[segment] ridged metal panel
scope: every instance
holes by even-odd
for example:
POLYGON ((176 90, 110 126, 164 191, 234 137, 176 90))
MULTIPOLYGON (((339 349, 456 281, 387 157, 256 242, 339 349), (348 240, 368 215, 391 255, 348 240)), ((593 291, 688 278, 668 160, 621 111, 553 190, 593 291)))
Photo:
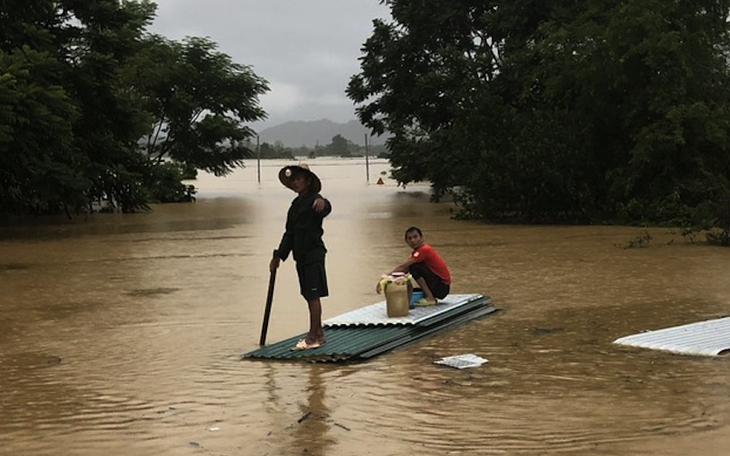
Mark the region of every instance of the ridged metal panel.
POLYGON ((492 313, 499 310, 490 305, 484 305, 469 312, 444 321, 442 325, 425 328, 421 330, 405 334, 400 339, 387 343, 381 344, 359 354, 358 357, 362 359, 366 359, 426 337, 428 337, 492 313))
POLYGON ((683 354, 710 356, 715 356, 730 350, 730 317, 717 319, 641 333, 616 339, 614 343, 622 345, 660 350, 683 354))
POLYGON ((316 349, 297 351, 290 350, 298 340, 305 337, 306 333, 258 349, 243 355, 243 358, 258 359, 304 360, 312 362, 326 362, 365 359, 395 348, 448 329, 498 310, 489 304, 489 298, 479 295, 478 299, 464 301, 461 305, 452 307, 446 312, 440 312, 429 320, 409 325, 373 325, 369 324, 359 325, 333 326, 325 328, 327 343, 316 349))
POLYGON ((337 361, 349 359, 366 348, 371 346, 375 343, 380 343, 400 338, 408 329, 401 326, 390 326, 386 327, 339 327, 326 330, 327 343, 318 348, 299 351, 290 350, 297 342, 305 337, 306 333, 302 334, 253 351, 244 355, 244 358, 261 358, 318 361, 337 361))
POLYGON ((439 314, 447 313, 457 307, 462 306, 470 302, 485 298, 482 294, 453 294, 447 296, 435 306, 419 307, 410 310, 409 315, 402 317, 388 317, 386 302, 383 301, 354 310, 326 320, 322 323, 325 327, 346 326, 375 326, 398 325, 413 325, 418 324, 439 314))

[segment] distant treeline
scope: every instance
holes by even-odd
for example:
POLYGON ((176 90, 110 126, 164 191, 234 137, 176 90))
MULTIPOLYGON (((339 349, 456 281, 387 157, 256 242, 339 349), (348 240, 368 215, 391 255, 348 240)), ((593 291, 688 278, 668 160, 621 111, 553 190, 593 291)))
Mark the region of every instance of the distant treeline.
MULTIPOLYGON (((312 158, 324 156, 351 157, 367 156, 381 158, 389 158, 389 153, 385 145, 371 146, 361 146, 350 141, 338 134, 333 137, 331 143, 321 146, 310 147, 304 146, 292 148, 293 147, 285 147, 283 143, 278 141, 273 144, 266 142, 262 143, 258 146, 260 150, 260 157, 264 159, 275 159, 301 157, 304 156, 312 158)), ((249 144, 250 149, 256 149, 256 144, 249 144)))

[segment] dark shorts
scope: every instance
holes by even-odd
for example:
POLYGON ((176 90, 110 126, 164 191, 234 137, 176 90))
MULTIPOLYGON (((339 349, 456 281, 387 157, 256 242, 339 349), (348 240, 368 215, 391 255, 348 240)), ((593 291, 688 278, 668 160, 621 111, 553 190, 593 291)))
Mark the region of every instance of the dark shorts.
POLYGON ((296 267, 300 285, 300 294, 308 301, 322 297, 328 296, 328 289, 327 280, 324 262, 318 262, 309 264, 301 264, 297 263, 296 267))
POLYGON ((425 281, 435 298, 442 299, 448 295, 450 291, 450 285, 446 284, 442 279, 423 263, 414 263, 409 270, 414 279, 424 278, 425 281))

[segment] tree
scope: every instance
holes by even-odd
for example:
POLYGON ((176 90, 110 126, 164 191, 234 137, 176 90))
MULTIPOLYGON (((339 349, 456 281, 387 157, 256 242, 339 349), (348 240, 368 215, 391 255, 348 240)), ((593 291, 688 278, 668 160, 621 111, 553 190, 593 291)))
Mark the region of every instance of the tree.
POLYGON ((107 195, 121 202, 141 204, 136 183, 145 166, 133 145, 144 130, 144 112, 133 104, 119 84, 119 68, 136 50, 137 38, 152 16, 155 7, 148 2, 123 2, 108 0, 88 2, 31 0, 5 2, 0 17, 0 66, 7 101, 0 129, 9 132, 0 146, 5 163, 0 184, 0 210, 12 212, 81 211, 95 198, 107 195))
POLYGON ((225 175, 251 151, 241 145, 253 132, 240 124, 265 117, 256 97, 267 89, 266 84, 245 66, 234 64, 227 55, 215 51, 215 44, 205 39, 192 38, 178 44, 144 32, 154 16, 155 5, 148 1, 99 0, 94 2, 35 0, 7 0, 0 10, 0 212, 21 213, 78 212, 88 210, 92 202, 103 198, 125 212, 145 207, 148 202, 190 197, 191 191, 179 181, 186 165, 225 175), (148 135, 154 124, 165 128, 168 140, 156 144, 154 151, 183 165, 165 166, 140 151, 139 138, 148 135), (172 190, 168 184, 176 179, 179 184, 172 190), (157 190, 167 187, 164 196, 157 190))
POLYGON ((0 51, 0 150, 0 212, 17 212, 25 210, 41 212, 59 208, 67 201, 72 205, 82 203, 84 190, 91 184, 79 170, 87 161, 73 141, 73 124, 78 115, 76 107, 57 81, 54 69, 57 65, 56 61, 46 53, 31 49, 26 46, 8 52, 0 51))
POLYGON ((615 3, 519 0, 515 2, 462 0, 449 2, 390 0, 393 22, 375 21, 373 34, 364 45, 360 73, 352 76, 346 94, 358 104, 359 119, 377 135, 387 130, 394 134, 388 142, 397 179, 402 183, 428 179, 438 195, 456 188, 463 214, 494 219, 507 217, 530 221, 560 220, 688 223, 708 218, 710 202, 726 201, 730 174, 728 92, 728 1, 696 1, 667 4, 656 1, 623 0, 615 3))
POLYGON ((293 158, 291 150, 284 147, 283 143, 280 141, 276 141, 273 145, 266 142, 260 143, 260 156, 264 159, 293 158))
POLYGON ((349 147, 350 149, 350 142, 340 134, 336 134, 332 139, 331 143, 327 146, 328 152, 333 155, 340 156, 349 156, 350 154, 349 147))
POLYGON ((257 103, 258 97, 268 91, 267 82, 255 74, 249 67, 232 62, 230 56, 217 51, 217 45, 206 38, 188 38, 180 44, 155 35, 145 38, 144 50, 137 55, 128 75, 130 85, 134 86, 154 120, 153 127, 146 137, 146 150, 148 155, 159 162, 166 157, 221 176, 229 173, 236 167, 243 166, 243 159, 252 156, 253 152, 247 145, 256 133, 244 123, 265 119, 266 114, 257 103))

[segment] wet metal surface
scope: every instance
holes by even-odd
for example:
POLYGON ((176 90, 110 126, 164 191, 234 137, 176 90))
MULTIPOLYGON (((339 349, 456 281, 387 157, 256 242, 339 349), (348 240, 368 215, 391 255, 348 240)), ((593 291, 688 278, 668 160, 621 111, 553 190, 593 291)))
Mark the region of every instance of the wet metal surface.
MULTIPOLYGON (((388 166, 381 161, 370 162, 371 182, 382 176, 388 185, 366 185, 364 161, 318 159, 310 161, 334 207, 324 226, 330 296, 323 300, 325 320, 379 300, 374 288, 380 277, 409 256, 402 232, 414 224, 447 261, 454 280, 452 293, 484 293, 501 311, 355 364, 241 361, 241 354, 257 349, 267 293, 270 252, 278 245, 292 192, 282 187, 275 174, 286 162, 262 162, 262 182, 258 185, 256 161, 224 180, 201 176, 197 203, 157 206, 150 213, 53 220, 29 220, 20 226, 0 227, 0 455, 48 456, 311 455, 329 456, 476 455, 545 456, 726 456, 730 443, 730 357, 688 357, 613 344, 617 338, 650 329, 714 319, 730 314, 729 250, 685 242, 679 234, 666 229, 648 229, 652 240, 643 248, 625 248, 645 231, 635 227, 501 226, 455 220, 448 202, 432 204, 424 186, 397 187, 387 176, 388 166), (480 368, 459 370, 433 364, 436 359, 471 352, 490 360, 480 368)), ((287 260, 278 271, 268 335, 271 342, 307 331, 307 305, 299 295, 294 265, 287 260)))
MULTIPOLYGON (((386 302, 383 301, 356 309, 340 315, 328 319, 323 322, 324 327, 344 326, 413 325, 418 324, 432 317, 452 310, 467 303, 485 298, 483 295, 476 293, 470 294, 452 294, 439 301, 438 305, 423 307, 417 307, 409 310, 409 315, 402 317, 388 317, 387 312, 386 302)), ((490 299, 486 296, 486 300, 490 299)))
POLYGON ((715 356, 730 350, 730 317, 727 317, 662 329, 650 331, 616 339, 615 344, 667 351, 675 353, 692 355, 715 356))
POLYGON ((243 355, 243 359, 266 359, 297 360, 315 362, 361 361, 417 341, 452 329, 497 311, 489 302, 488 298, 478 294, 472 294, 468 298, 455 296, 449 304, 444 304, 442 309, 433 309, 429 316, 416 319, 417 321, 405 325, 396 322, 392 324, 373 324, 369 318, 373 312, 363 312, 359 309, 348 313, 352 315, 341 320, 346 323, 325 327, 327 342, 318 348, 303 350, 290 350, 296 343, 305 337, 306 333, 257 349, 243 355), (352 323, 359 320, 360 324, 352 323))

